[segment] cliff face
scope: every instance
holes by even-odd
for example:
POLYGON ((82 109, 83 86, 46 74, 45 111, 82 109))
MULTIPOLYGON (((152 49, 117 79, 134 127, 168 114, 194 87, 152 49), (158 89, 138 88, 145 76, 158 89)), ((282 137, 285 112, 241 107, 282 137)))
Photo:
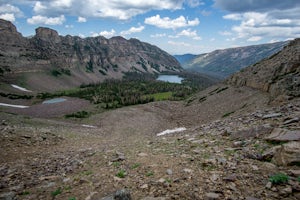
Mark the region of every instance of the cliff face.
MULTIPOLYGON (((39 76, 44 80, 58 82, 60 86, 73 86, 85 83, 97 82, 109 78, 121 78, 127 72, 154 73, 159 73, 165 71, 181 71, 182 69, 177 60, 167 53, 155 46, 140 41, 136 39, 127 40, 121 37, 115 37, 108 39, 101 36, 92 38, 82 38, 74 36, 61 36, 54 30, 42 27, 36 29, 36 35, 31 38, 26 38, 16 31, 16 27, 8 21, 0 20, 0 70, 2 78, 13 79, 20 76, 27 80, 27 84, 34 87, 34 80, 39 76), (35 73, 34 79, 31 73, 35 73)), ((46 84, 41 84, 43 89, 47 89, 46 84)))
POLYGON ((230 84, 241 86, 246 86, 254 88, 270 93, 272 99, 281 96, 281 97, 285 96, 291 98, 300 96, 300 39, 295 39, 288 44, 285 48, 276 54, 267 59, 265 59, 258 63, 254 65, 250 66, 231 76, 227 81, 230 84))

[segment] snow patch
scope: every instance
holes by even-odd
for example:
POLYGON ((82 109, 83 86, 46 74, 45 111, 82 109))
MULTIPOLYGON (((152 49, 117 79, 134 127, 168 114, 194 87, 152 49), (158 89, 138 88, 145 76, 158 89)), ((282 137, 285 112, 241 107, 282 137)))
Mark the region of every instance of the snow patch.
POLYGON ((27 108, 30 106, 16 105, 10 104, 0 103, 0 106, 4 106, 18 108, 27 108))
POLYGON ((181 128, 169 129, 168 129, 164 131, 157 134, 157 136, 162 136, 168 134, 179 132, 181 132, 187 130, 185 127, 179 127, 181 128))
POLYGON ((82 127, 91 128, 98 128, 95 126, 91 125, 87 125, 83 124, 82 127))
POLYGON ((12 87, 19 90, 26 92, 32 92, 32 91, 22 87, 12 84, 11 85, 12 87))

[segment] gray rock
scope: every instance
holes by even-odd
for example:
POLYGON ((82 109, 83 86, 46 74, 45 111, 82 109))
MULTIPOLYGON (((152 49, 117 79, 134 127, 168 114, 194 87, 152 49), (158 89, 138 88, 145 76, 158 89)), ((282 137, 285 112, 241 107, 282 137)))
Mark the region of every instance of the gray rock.
POLYGON ((264 152, 263 152, 262 156, 262 160, 268 161, 272 161, 271 160, 279 149, 282 147, 280 146, 275 146, 269 149, 264 152))
POLYGON ((117 200, 132 200, 131 195, 129 191, 125 189, 120 190, 116 191, 116 193, 114 195, 114 199, 117 200))
POLYGON ((248 198, 247 196, 245 200, 261 200, 259 199, 254 197, 248 196, 248 198))
POLYGON ((287 125, 292 123, 296 123, 300 121, 300 118, 298 117, 297 117, 287 120, 284 121, 283 125, 287 125))
POLYGON ((166 200, 166 198, 164 197, 146 197, 141 200, 166 200))
POLYGON ((270 141, 280 142, 289 141, 299 141, 300 139, 300 131, 298 130, 293 131, 286 129, 279 128, 275 128, 271 133, 269 136, 265 137, 265 140, 270 141))
POLYGON ((274 156, 272 160, 272 161, 278 165, 285 166, 296 165, 300 163, 300 142, 288 142, 290 143, 283 144, 281 147, 274 156))
POLYGON ((283 115, 280 113, 272 113, 270 114, 265 115, 261 118, 264 119, 274 118, 280 117, 283 115))
POLYGON ((260 126, 252 128, 245 130, 238 131, 236 132, 231 134, 230 137, 233 139, 249 139, 251 137, 257 137, 261 135, 269 134, 272 130, 272 128, 264 126, 260 126))
POLYGON ((14 192, 6 192, 8 193, 4 193, 0 194, 0 200, 15 200, 16 198, 16 193, 14 192))
POLYGON ((206 193, 206 199, 210 200, 219 199, 220 195, 219 197, 219 194, 210 192, 211 193, 206 193))
POLYGON ((170 169, 167 169, 166 172, 168 175, 172 175, 173 173, 174 172, 170 169))
POLYGON ((268 189, 271 189, 272 187, 272 183, 270 182, 268 182, 265 187, 268 189))

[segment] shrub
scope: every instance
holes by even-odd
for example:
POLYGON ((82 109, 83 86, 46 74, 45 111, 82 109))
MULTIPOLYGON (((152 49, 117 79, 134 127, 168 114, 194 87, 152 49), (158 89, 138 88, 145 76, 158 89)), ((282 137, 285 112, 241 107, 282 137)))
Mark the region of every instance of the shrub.
POLYGON ((90 113, 86 111, 78 111, 78 112, 70 114, 66 114, 65 117, 66 118, 86 118, 90 116, 90 113))
POLYGON ((62 193, 61 189, 59 187, 58 189, 52 192, 51 191, 51 196, 55 197, 56 196, 62 193))
POLYGON ((270 176, 269 180, 271 183, 276 185, 281 184, 288 182, 289 178, 289 176, 285 174, 281 173, 280 173, 270 176))
POLYGON ((122 169, 123 170, 121 170, 115 175, 120 178, 125 178, 126 174, 126 171, 122 169))

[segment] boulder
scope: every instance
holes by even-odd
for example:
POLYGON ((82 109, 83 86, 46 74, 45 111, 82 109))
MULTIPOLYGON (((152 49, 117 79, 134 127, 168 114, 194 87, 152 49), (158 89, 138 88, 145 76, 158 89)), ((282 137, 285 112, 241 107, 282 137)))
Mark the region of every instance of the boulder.
POLYGON ((272 160, 275 164, 283 166, 298 165, 300 164, 300 142, 298 141, 294 141, 282 145, 280 149, 276 152, 272 160))
POLYGON ((265 140, 269 141, 278 142, 296 141, 299 141, 300 139, 300 131, 298 130, 291 130, 280 128, 276 128, 275 127, 269 136, 265 137, 265 140))

